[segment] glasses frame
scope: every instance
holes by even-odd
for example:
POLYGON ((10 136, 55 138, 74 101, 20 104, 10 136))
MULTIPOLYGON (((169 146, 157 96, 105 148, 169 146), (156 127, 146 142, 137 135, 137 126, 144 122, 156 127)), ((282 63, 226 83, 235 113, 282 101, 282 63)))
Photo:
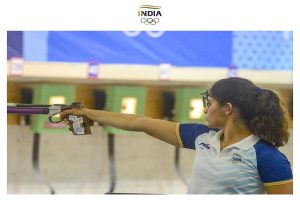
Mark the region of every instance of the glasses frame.
POLYGON ((209 93, 208 95, 208 90, 207 90, 204 92, 199 94, 202 96, 202 100, 203 106, 204 108, 208 108, 207 102, 208 104, 208 99, 209 93))
POLYGON ((221 99, 213 97, 210 95, 209 94, 207 89, 205 92, 199 94, 202 96, 203 107, 206 108, 210 107, 208 105, 208 97, 210 96, 219 102, 219 103, 224 104, 224 100, 223 102, 221 99))

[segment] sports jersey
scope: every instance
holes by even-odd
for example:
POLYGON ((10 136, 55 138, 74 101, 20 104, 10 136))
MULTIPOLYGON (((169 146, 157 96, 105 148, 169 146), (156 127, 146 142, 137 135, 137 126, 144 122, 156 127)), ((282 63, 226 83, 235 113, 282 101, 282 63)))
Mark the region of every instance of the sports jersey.
POLYGON ((220 153, 220 139, 222 135, 222 130, 210 129, 206 126, 201 124, 177 124, 176 133, 179 142, 182 148, 196 149, 196 155, 191 178, 188 189, 188 193, 193 194, 234 194, 238 193, 251 194, 259 194, 266 193, 264 186, 280 185, 285 183, 292 182, 292 173, 290 164, 285 155, 281 153, 278 149, 262 141, 260 138, 253 134, 236 143, 224 148, 220 153))

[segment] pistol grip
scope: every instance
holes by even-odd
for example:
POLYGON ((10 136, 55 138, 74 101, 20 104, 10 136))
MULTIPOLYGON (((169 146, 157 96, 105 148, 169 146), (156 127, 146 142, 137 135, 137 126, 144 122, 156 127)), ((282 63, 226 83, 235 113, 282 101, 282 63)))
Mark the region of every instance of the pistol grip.
POLYGON ((88 118, 85 116, 78 116, 70 115, 68 116, 69 124, 69 130, 75 135, 85 135, 92 134, 90 129, 91 128, 89 127, 93 125, 93 121, 88 118))

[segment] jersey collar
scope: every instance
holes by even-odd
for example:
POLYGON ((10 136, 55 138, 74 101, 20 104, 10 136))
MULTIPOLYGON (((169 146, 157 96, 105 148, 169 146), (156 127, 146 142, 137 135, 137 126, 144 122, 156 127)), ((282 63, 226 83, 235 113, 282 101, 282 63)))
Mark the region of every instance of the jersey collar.
MULTIPOLYGON (((246 150, 250 149, 252 147, 258 142, 260 138, 257 136, 253 134, 251 134, 251 135, 238 142, 231 145, 225 148, 226 149, 235 147, 239 149, 246 150)), ((222 134, 222 130, 220 130, 211 138, 210 143, 213 146, 219 151, 220 151, 220 139, 223 133, 222 134)))

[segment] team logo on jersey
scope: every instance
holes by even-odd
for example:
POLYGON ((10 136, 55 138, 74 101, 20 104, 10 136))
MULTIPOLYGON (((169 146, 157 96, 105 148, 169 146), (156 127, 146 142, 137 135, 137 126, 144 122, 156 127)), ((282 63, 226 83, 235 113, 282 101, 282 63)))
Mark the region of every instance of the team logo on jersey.
POLYGON ((242 162, 242 156, 240 154, 236 153, 234 153, 232 159, 232 163, 234 164, 238 164, 242 162))
POLYGON ((210 145, 208 144, 206 144, 202 142, 202 143, 199 144, 199 145, 201 149, 206 149, 204 148, 209 149, 210 149, 210 145))

